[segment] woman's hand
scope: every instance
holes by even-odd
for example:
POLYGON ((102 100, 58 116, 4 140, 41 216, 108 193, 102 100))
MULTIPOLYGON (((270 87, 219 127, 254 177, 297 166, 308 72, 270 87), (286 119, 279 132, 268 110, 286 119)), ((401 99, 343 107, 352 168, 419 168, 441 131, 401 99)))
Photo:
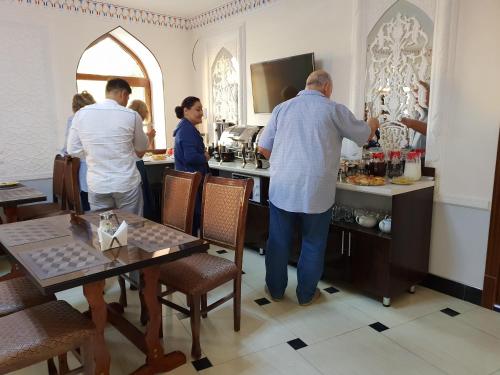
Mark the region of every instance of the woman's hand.
POLYGON ((209 161, 211 157, 210 156, 208 152, 209 151, 205 151, 205 155, 206 161, 209 161))

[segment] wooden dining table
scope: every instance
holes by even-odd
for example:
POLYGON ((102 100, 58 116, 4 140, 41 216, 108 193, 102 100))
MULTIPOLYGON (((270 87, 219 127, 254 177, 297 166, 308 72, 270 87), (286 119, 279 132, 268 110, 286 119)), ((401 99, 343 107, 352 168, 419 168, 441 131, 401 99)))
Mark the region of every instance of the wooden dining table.
POLYGON ((43 193, 35 189, 26 186, 22 184, 17 184, 13 186, 0 187, 0 207, 3 207, 6 218, 8 223, 17 222, 17 206, 23 204, 45 201, 47 200, 47 196, 43 193))
POLYGON ((81 215, 70 214, 9 224, 0 225, 0 246, 13 262, 17 263, 21 269, 44 294, 51 294, 79 286, 83 286, 83 293, 89 305, 89 314, 96 327, 97 334, 93 348, 95 374, 104 375, 110 372, 110 355, 105 343, 104 330, 108 322, 114 326, 146 355, 146 361, 132 374, 153 374, 169 371, 185 363, 187 359, 182 352, 176 351, 165 354, 159 335, 161 327, 161 305, 158 299, 158 280, 161 265, 195 253, 207 251, 209 244, 197 238, 129 213, 116 211, 119 222, 125 221, 128 225, 128 244, 101 252, 97 232, 99 217, 97 213, 81 215), (105 303, 104 292, 105 279, 136 270, 140 270, 145 304, 150 317, 144 334, 123 316, 123 309, 119 303, 105 303))

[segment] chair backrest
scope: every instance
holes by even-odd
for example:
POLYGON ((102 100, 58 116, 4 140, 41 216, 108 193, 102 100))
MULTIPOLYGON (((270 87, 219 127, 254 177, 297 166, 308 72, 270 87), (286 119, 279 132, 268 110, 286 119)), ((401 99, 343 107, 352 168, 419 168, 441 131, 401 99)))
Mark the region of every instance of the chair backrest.
POLYGON ((66 156, 65 159, 65 164, 64 181, 66 196, 67 208, 73 210, 77 214, 83 214, 83 211, 81 203, 80 190, 79 179, 80 159, 76 157, 66 156))
POLYGON ((234 179, 218 177, 207 175, 204 182, 202 206, 201 229, 201 238, 211 243, 227 248, 235 250, 235 262, 240 270, 242 266, 243 250, 245 237, 246 225, 246 221, 249 198, 253 188, 253 179, 234 179))
POLYGON ((163 172, 162 212, 162 224, 177 229, 186 233, 191 234, 192 230, 194 210, 195 210, 196 197, 202 176, 199 172, 192 173, 177 171, 167 168, 163 172))
POLYGON ((58 203, 61 210, 66 210, 66 195, 64 178, 65 168, 65 162, 66 164, 65 158, 61 155, 56 155, 54 160, 53 173, 53 201, 58 203))

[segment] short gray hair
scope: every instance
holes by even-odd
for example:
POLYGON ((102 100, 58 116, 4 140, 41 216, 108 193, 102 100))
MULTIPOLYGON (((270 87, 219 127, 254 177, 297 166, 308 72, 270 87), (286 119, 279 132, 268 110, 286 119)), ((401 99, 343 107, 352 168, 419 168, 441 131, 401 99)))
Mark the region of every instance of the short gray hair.
POLYGON ((323 87, 326 83, 332 84, 332 79, 329 73, 324 70, 316 70, 311 73, 308 77, 306 83, 306 87, 323 87))

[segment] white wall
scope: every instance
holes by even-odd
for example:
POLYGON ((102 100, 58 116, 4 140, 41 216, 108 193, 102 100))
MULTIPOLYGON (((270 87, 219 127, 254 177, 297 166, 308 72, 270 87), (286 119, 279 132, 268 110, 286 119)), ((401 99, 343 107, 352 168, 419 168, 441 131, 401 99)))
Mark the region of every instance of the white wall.
MULTIPOLYGON (((177 122, 172 109, 187 95, 201 96, 205 105, 209 104, 207 79, 208 59, 215 40, 238 39, 240 67, 245 72, 247 125, 265 125, 269 115, 254 114, 251 91, 249 65, 256 62, 314 51, 318 66, 331 72, 335 82, 334 96, 337 101, 349 104, 354 103, 351 75, 355 65, 352 32, 358 22, 370 22, 374 20, 356 19, 356 12, 365 5, 383 10, 392 4, 393 0, 310 0, 283 0, 239 16, 231 17, 221 23, 188 32, 132 23, 121 24, 110 20, 12 4, 0 3, 0 25, 7 34, 0 34, 0 78, 3 82, 5 67, 14 70, 20 85, 25 85, 28 74, 21 75, 14 67, 19 66, 29 72, 45 72, 44 84, 49 95, 38 102, 31 96, 28 107, 21 98, 26 91, 14 87, 15 96, 2 89, 0 93, 0 105, 6 121, 0 123, 2 139, 16 139, 16 133, 10 130, 21 119, 28 123, 41 112, 46 125, 53 129, 50 139, 44 139, 44 147, 54 148, 62 142, 64 123, 70 112, 70 100, 75 91, 74 74, 79 57, 89 43, 102 34, 119 25, 140 39, 156 56, 163 70, 165 85, 167 124, 167 140, 177 122), (41 41, 43 49, 27 48, 16 61, 3 51, 8 38, 18 38, 27 34, 23 41, 29 47, 28 35, 34 35, 41 41), (191 57, 192 51, 197 69, 193 68, 191 57), (193 52, 194 44, 198 39, 202 40, 193 52)), ((446 124, 440 124, 439 157, 435 164, 439 178, 433 217, 430 273, 482 289, 496 148, 500 118, 500 108, 497 91, 500 86, 500 51, 497 40, 500 33, 500 2, 496 0, 452 0, 458 11, 455 49, 448 63, 451 68, 447 107, 439 109, 448 113, 446 124)), ((430 13, 445 0, 410 0, 430 13)), ((38 140, 30 140, 28 132, 23 134, 23 142, 31 142, 31 152, 40 145, 38 140)), ((0 147, 0 174, 6 156, 0 147)), ((436 14, 436 23, 441 15, 436 14)))
POLYGON ((11 179, 42 178, 51 176, 53 156, 63 143, 66 120, 71 113, 71 100, 76 91, 75 73, 80 57, 89 44, 103 34, 120 25, 147 46, 156 57, 162 69, 164 84, 166 128, 167 135, 171 134, 177 122, 173 109, 183 98, 192 92, 193 82, 189 70, 191 54, 190 37, 189 32, 152 25, 115 20, 105 17, 78 14, 67 11, 27 5, 20 5, 15 2, 0 2, 0 47, 2 51, 0 59, 0 78, 4 85, 0 93, 0 110, 3 114, 1 123, 0 176, 11 179))
MULTIPOLYGON (((444 131, 439 140, 440 158, 435 164, 439 178, 433 217, 430 270, 433 274, 482 289, 489 222, 489 206, 491 198, 498 129, 500 118, 500 108, 497 91, 500 86, 500 49, 496 48, 496 39, 500 34, 500 3, 496 0, 483 0, 476 2, 458 0, 457 46, 447 64, 453 68, 452 81, 447 84, 454 88, 448 92, 450 108, 442 109, 450 112, 448 124, 443 124, 444 131)), ((251 63, 314 51, 318 66, 331 72, 334 79, 334 100, 348 104, 357 104, 350 95, 357 90, 350 78, 353 67, 358 63, 354 60, 352 31, 356 28, 356 22, 371 24, 376 22, 371 16, 377 12, 381 14, 395 2, 390 0, 361 0, 357 2, 340 0, 316 0, 312 1, 286 0, 241 16, 230 19, 221 24, 194 31, 193 40, 224 32, 234 35, 236 26, 244 24, 246 37, 244 41, 246 58, 247 114, 249 125, 265 125, 270 115, 254 114, 249 67, 251 63), (365 14, 361 20, 356 18, 362 7, 369 7, 373 10, 365 14)), ((421 8, 433 19, 441 15, 434 14, 438 0, 409 0, 421 8)), ((208 93, 202 89, 206 77, 199 76, 196 83, 208 104, 208 93)), ((199 52, 197 59, 207 58, 199 52)), ((351 108, 354 112, 359 112, 359 108, 351 108)))

